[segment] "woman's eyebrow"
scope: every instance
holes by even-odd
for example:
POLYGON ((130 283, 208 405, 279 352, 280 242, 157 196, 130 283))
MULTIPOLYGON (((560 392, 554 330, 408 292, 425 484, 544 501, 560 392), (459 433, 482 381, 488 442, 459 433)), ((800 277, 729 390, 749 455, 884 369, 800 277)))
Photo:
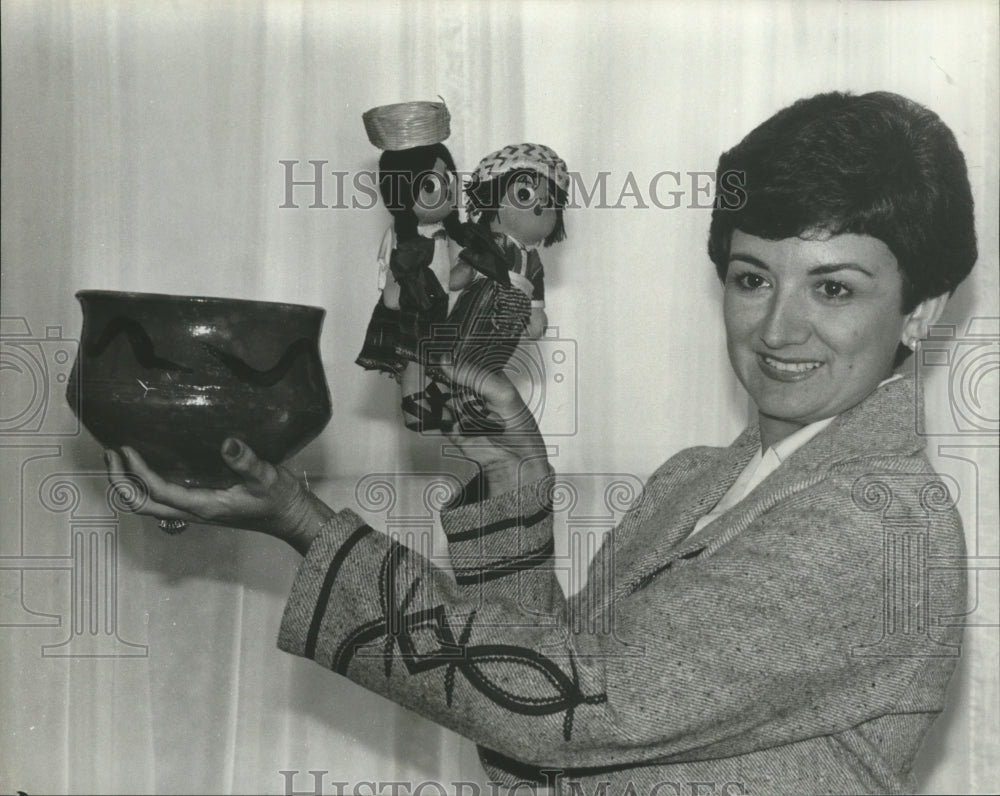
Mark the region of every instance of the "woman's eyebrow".
POLYGON ((869 269, 857 263, 851 262, 844 262, 842 263, 833 263, 818 265, 811 268, 808 273, 811 275, 824 275, 846 270, 855 271, 874 279, 874 273, 869 269))
MULTIPOLYGON (((874 279, 874 273, 868 268, 854 262, 837 262, 817 265, 810 268, 807 273, 812 276, 820 276, 847 270, 852 270, 874 279)), ((730 254, 729 262, 742 261, 767 271, 771 270, 764 261, 750 254, 742 253, 730 254)))
POLYGON ((770 270, 766 264, 761 260, 749 254, 736 253, 729 256, 729 263, 740 261, 748 263, 765 270, 770 270))

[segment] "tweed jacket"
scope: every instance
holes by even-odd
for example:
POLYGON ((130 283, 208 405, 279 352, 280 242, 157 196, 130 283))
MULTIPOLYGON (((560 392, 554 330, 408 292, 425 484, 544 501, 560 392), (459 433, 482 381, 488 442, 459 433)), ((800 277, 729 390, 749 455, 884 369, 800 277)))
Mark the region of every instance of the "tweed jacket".
POLYGON ((754 423, 727 448, 688 448, 661 466, 592 561, 586 588, 566 600, 553 573, 551 485, 543 481, 441 513, 454 573, 448 573, 344 511, 326 524, 301 564, 280 626, 279 647, 335 671, 476 741, 490 776, 509 783, 534 778, 575 794, 804 793, 904 792, 913 788, 910 771, 923 735, 944 705, 946 688, 960 652, 959 616, 965 611, 964 544, 960 520, 943 481, 933 473, 915 431, 915 380, 906 377, 883 385, 794 453, 738 504, 689 539, 697 518, 709 513, 759 447, 759 430, 754 423))

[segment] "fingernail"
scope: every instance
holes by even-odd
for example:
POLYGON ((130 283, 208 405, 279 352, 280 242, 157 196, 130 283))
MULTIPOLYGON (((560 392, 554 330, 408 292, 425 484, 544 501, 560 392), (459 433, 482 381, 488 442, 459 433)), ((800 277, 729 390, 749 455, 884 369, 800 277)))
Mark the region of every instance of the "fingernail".
POLYGON ((224 455, 231 458, 238 456, 241 450, 241 446, 237 439, 231 438, 224 443, 223 450, 224 455))

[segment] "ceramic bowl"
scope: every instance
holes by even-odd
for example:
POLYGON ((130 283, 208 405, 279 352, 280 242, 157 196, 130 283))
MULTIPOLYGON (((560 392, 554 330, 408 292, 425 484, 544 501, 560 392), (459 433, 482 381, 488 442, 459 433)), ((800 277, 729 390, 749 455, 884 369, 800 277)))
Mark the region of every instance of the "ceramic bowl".
POLYGON ((325 310, 303 305, 210 297, 86 290, 76 294, 84 314, 78 354, 68 381, 67 399, 86 429, 105 447, 132 446, 166 480, 189 486, 224 488, 238 481, 219 453, 222 441, 231 435, 245 441, 263 459, 277 463, 296 453, 320 433, 331 417, 331 401, 318 346, 325 310))

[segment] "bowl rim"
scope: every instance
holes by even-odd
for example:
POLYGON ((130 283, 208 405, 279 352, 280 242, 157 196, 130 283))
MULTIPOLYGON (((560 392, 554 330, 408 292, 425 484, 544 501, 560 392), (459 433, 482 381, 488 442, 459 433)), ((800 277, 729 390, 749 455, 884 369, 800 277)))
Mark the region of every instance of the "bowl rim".
POLYGON ((204 296, 149 292, 121 291, 102 289, 85 289, 77 291, 74 295, 76 299, 82 302, 83 298, 96 297, 112 297, 143 301, 144 300, 169 301, 199 304, 236 304, 246 306, 265 306, 275 308, 281 308, 298 311, 318 312, 325 315, 326 310, 319 306, 287 302, 216 296, 204 296))

